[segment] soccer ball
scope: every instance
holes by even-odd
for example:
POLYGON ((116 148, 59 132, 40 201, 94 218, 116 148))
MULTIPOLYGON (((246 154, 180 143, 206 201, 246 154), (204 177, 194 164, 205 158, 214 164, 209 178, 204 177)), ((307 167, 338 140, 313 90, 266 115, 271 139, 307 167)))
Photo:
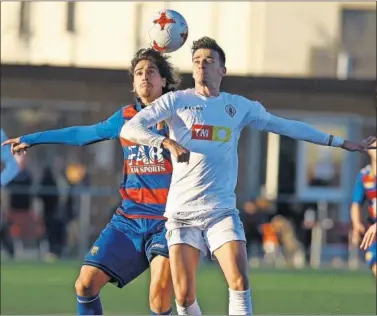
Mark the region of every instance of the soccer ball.
POLYGON ((163 53, 170 53, 175 51, 179 49, 185 42, 188 36, 188 26, 186 21, 184 17, 179 13, 173 10, 166 9, 158 12, 152 19, 151 24, 152 24, 149 28, 149 35, 151 42, 150 44, 152 48, 163 53))

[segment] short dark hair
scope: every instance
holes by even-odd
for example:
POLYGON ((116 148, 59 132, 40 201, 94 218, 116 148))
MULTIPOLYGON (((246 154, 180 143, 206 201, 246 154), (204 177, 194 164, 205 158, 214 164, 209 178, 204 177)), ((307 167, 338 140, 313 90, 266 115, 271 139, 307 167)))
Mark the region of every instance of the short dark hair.
POLYGON ((135 55, 131 62, 131 66, 129 70, 129 74, 132 82, 134 82, 134 71, 136 66, 140 61, 145 60, 149 60, 156 64, 158 70, 161 77, 166 79, 166 85, 167 86, 163 87, 162 93, 164 94, 171 91, 175 91, 178 87, 181 82, 181 79, 177 69, 168 61, 170 57, 159 52, 151 48, 145 49, 140 49, 135 55))
POLYGON ((203 37, 199 39, 195 41, 194 40, 191 49, 192 53, 192 57, 198 49, 210 49, 216 51, 219 55, 220 60, 225 67, 226 59, 226 57, 224 52, 222 48, 219 46, 215 40, 209 37, 203 37))

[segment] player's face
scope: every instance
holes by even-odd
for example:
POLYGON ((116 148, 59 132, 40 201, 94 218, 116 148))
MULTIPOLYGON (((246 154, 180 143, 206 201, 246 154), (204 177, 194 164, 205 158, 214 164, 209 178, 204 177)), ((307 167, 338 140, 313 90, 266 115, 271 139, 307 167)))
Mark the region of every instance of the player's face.
POLYGON ((193 58, 193 77, 196 83, 200 85, 216 84, 220 84, 223 77, 226 73, 226 68, 221 62, 219 56, 217 52, 210 49, 199 49, 194 52, 193 58))
POLYGON ((143 102, 148 103, 153 102, 157 98, 161 96, 163 87, 165 87, 166 83, 166 79, 161 77, 157 65, 153 62, 149 60, 141 60, 136 66, 134 72, 134 79, 133 86, 134 84, 134 89, 143 102))

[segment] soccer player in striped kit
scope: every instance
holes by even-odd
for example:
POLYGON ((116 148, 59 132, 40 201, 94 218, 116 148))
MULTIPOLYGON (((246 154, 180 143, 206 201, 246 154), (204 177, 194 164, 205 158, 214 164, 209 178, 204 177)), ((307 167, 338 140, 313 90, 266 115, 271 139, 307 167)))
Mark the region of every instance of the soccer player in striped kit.
MULTIPOLYGON (((75 285, 78 305, 77 310, 79 315, 102 315, 102 307, 98 292, 109 282, 115 283, 121 289, 151 266, 151 277, 149 299, 152 314, 167 315, 171 313, 172 286, 166 239, 165 219, 163 216, 167 195, 171 180, 172 167, 170 153, 166 150, 136 144, 118 137, 122 126, 138 112, 164 93, 175 90, 179 83, 179 77, 165 56, 151 49, 141 49, 135 56, 131 63, 130 74, 137 97, 135 103, 121 108, 105 121, 89 126, 79 126, 36 133, 9 140, 4 144, 12 144, 12 151, 19 153, 28 148, 40 144, 62 144, 82 146, 106 140, 119 138, 123 148, 124 158, 123 178, 120 189, 122 203, 85 258, 75 285)), ((156 134, 166 137, 168 133, 166 124, 157 124, 151 128, 156 134)))
POLYGON ((355 183, 350 211, 352 227, 352 242, 358 246, 360 242, 361 236, 366 230, 361 218, 362 205, 366 202, 368 203, 369 222, 372 224, 366 233, 360 246, 365 252, 365 258, 372 271, 373 275, 377 278, 376 236, 376 203, 377 197, 376 192, 377 188, 376 181, 376 149, 369 149, 368 153, 372 162, 364 167, 359 173, 355 183))

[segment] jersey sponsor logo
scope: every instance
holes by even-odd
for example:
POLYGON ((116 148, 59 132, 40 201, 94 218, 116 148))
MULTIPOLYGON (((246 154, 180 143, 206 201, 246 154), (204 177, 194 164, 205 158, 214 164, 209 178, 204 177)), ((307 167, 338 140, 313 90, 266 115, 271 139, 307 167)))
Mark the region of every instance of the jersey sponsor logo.
POLYGON ((234 106, 230 104, 227 104, 225 107, 225 111, 227 112, 230 117, 234 117, 236 113, 236 110, 234 106))
POLYGON ((125 162, 125 166, 128 174, 164 174, 171 173, 172 169, 170 161, 164 158, 163 153, 163 149, 154 147, 144 146, 128 146, 128 156, 125 162))
POLYGON ((201 140, 215 141, 220 142, 227 142, 230 140, 232 132, 231 128, 226 127, 222 126, 200 125, 193 125, 192 128, 192 139, 201 140))
POLYGON ((204 110, 204 106, 200 105, 194 105, 192 106, 184 106, 185 111, 186 110, 197 111, 202 111, 204 110))

